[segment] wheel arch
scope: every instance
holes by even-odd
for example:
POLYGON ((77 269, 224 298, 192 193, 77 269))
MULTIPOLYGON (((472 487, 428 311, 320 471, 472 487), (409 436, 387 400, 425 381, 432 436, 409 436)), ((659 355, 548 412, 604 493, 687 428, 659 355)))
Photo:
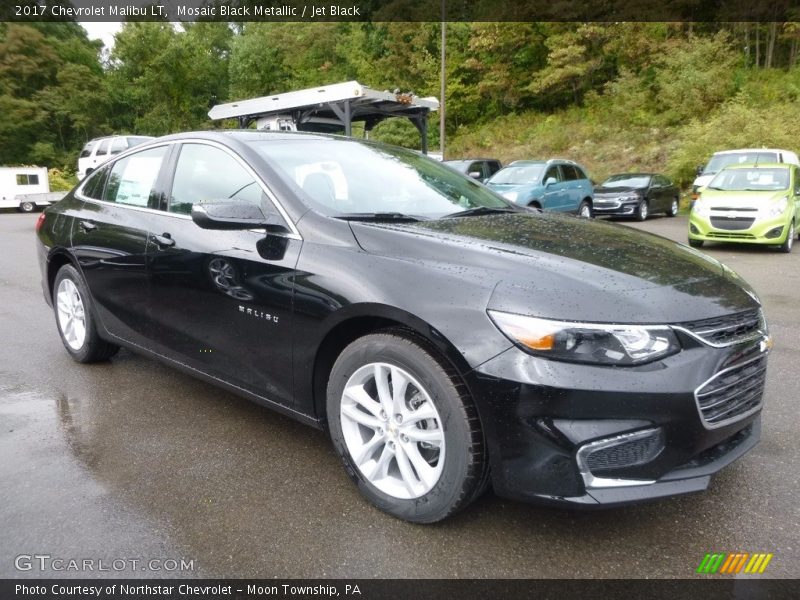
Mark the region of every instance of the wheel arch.
POLYGON ((360 337, 381 331, 394 330, 416 339, 429 348, 435 351, 439 357, 453 367, 461 378, 470 368, 462 355, 444 335, 428 323, 417 316, 398 308, 379 304, 361 304, 343 309, 337 319, 329 325, 316 348, 313 364, 311 388, 314 414, 322 426, 326 428, 326 393, 329 374, 336 360, 345 347, 360 337))
POLYGON ((69 264, 81 271, 77 262, 65 249, 54 249, 49 255, 47 263, 47 281, 49 298, 52 298, 55 279, 58 272, 64 265, 69 264))

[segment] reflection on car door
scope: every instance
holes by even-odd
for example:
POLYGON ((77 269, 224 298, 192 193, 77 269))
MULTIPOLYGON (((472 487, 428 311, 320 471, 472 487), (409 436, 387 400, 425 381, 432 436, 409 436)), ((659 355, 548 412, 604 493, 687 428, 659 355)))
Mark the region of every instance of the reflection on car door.
POLYGON ((227 231, 202 229, 191 220, 190 213, 192 204, 227 199, 243 200, 259 205, 266 216, 278 212, 252 171, 230 151, 217 146, 199 142, 182 144, 176 153, 172 185, 149 247, 152 299, 150 318, 154 325, 153 341, 157 352, 211 375, 220 377, 271 401, 289 405, 292 400, 292 321, 293 277, 301 246, 298 236, 273 234, 267 236, 264 231, 227 231))
POLYGON ((558 165, 551 165, 547 170, 542 181, 546 183, 548 179, 555 178, 557 182, 545 187, 543 194, 543 208, 547 210, 560 211, 566 210, 566 207, 569 201, 568 191, 566 189, 566 185, 563 180, 563 176, 558 165))
POLYGON ((146 254, 149 232, 157 215, 155 210, 160 200, 160 171, 169 150, 169 146, 159 146, 130 155, 94 172, 75 195, 83 204, 73 216, 72 244, 82 272, 92 294, 99 319, 110 333, 125 340, 141 345, 148 338, 148 324, 145 317, 149 300, 147 283, 146 254))

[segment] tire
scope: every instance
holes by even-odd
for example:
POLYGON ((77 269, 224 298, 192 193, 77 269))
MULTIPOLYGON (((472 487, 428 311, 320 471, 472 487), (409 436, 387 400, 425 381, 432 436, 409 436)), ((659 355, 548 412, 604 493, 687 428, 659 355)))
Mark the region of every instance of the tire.
POLYGON ((671 203, 670 206, 666 212, 666 217, 674 217, 678 214, 679 208, 679 202, 678 198, 674 198, 671 203))
POLYGON ((695 248, 699 248, 703 247, 704 243, 704 240, 698 240, 690 238, 688 240, 689 246, 695 248))
POLYGON ((795 229, 794 224, 792 221, 789 226, 790 228, 785 240, 784 243, 779 246, 779 250, 784 253, 791 253, 793 246, 794 239, 795 235, 795 229))
POLYGON ((119 347, 104 340, 98 335, 93 304, 83 279, 77 270, 71 265, 64 265, 57 273, 53 288, 53 305, 57 327, 65 348, 75 361, 82 363, 89 363, 107 360, 119 352, 119 347))
POLYGON ((578 208, 577 215, 582 218, 586 218, 589 219, 593 218, 593 214, 591 205, 587 200, 583 200, 578 208))
POLYGON ((543 210, 541 203, 538 201, 534 200, 528 204, 528 208, 535 209, 541 211, 543 210))
POLYGON ((399 331, 366 335, 345 348, 333 366, 327 387, 327 407, 328 423, 333 444, 343 461, 346 471, 366 498, 381 510, 400 519, 417 523, 433 523, 445 518, 468 505, 485 489, 488 481, 488 465, 482 431, 475 407, 465 387, 453 369, 439 359, 435 350, 423 341, 399 331), (403 395, 394 400, 394 380, 403 383, 403 395), (383 384, 384 394, 379 393, 379 379, 383 384))
POLYGON ((35 202, 25 201, 19 204, 19 211, 26 213, 30 213, 34 211, 36 207, 35 202))
POLYGON ((636 211, 634 214, 634 218, 638 221, 643 222, 648 218, 649 214, 649 204, 646 199, 642 199, 637 206, 636 211))

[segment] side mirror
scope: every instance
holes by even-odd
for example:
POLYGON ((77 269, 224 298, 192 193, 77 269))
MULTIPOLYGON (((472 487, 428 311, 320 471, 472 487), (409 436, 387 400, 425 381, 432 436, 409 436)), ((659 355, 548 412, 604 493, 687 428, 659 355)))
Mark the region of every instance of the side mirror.
POLYGON ((704 166, 702 165, 698 165, 696 168, 696 175, 698 176, 702 175, 704 168, 704 166))
POLYGON ((272 233, 288 233, 287 229, 276 216, 265 216, 259 206, 250 203, 238 201, 221 200, 192 205, 191 216, 195 224, 204 229, 217 230, 231 230, 264 229, 272 233))
POLYGON ((548 187, 556 183, 557 183, 557 179, 554 177, 550 177, 546 179, 544 183, 545 187, 548 187))
POLYGON ((468 174, 469 177, 479 180, 482 179, 482 174, 478 171, 470 171, 468 174))

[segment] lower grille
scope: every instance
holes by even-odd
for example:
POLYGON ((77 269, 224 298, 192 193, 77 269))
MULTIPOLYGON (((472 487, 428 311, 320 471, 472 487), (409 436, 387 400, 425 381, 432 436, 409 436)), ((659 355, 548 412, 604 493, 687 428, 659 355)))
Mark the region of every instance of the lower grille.
POLYGON ((664 447, 664 438, 663 431, 659 428, 647 436, 627 440, 623 438, 619 443, 606 447, 600 448, 588 454, 586 458, 586 463, 592 473, 596 475, 605 475, 607 472, 646 464, 658 456, 664 447))
POLYGON ((707 238, 725 239, 737 240, 738 239, 757 239, 754 235, 747 233, 735 233, 713 232, 708 232, 706 235, 707 238))
POLYGON ((749 229, 756 219, 747 217, 736 217, 732 218, 722 217, 712 217, 710 219, 712 226, 718 229, 729 230, 733 230, 731 231, 749 229))
POLYGON ((721 371, 694 392, 702 420, 707 428, 716 428, 745 417, 757 411, 762 403, 766 377, 766 356, 761 356, 744 363, 721 371))

